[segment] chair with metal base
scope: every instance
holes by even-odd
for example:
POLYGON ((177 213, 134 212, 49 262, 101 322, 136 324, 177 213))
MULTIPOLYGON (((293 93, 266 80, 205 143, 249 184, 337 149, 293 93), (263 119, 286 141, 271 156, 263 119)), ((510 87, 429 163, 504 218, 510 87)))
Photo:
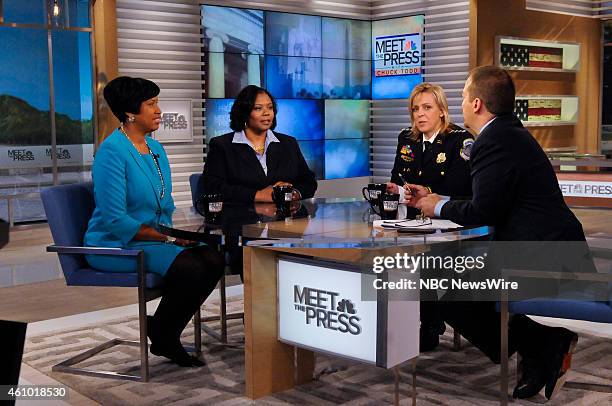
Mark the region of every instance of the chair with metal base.
MULTIPOLYGON (((515 271, 509 270, 508 274, 517 276, 537 278, 548 277, 552 279, 563 279, 589 281, 608 286, 608 301, 593 301, 585 292, 583 300, 578 300, 580 292, 572 295, 572 299, 554 298, 536 298, 517 301, 508 301, 507 297, 503 298, 497 306, 501 314, 501 355, 500 404, 505 406, 508 401, 509 378, 508 373, 508 323, 510 314, 519 314, 586 321, 612 324, 612 274, 606 273, 570 273, 527 271, 515 271)), ((608 385, 567 381, 565 387, 596 391, 612 392, 612 386, 608 385)), ((612 259, 612 249, 590 249, 594 258, 601 258, 612 259)))
MULTIPOLYGON (((221 326, 221 333, 219 333, 205 324, 202 324, 202 329, 216 339, 224 343, 227 343, 227 320, 244 318, 244 313, 242 312, 227 314, 226 285, 225 276, 219 280, 220 304, 220 309, 219 316, 209 316, 202 318, 202 322, 219 321, 221 326)), ((189 180, 191 192, 192 202, 194 209, 196 208, 197 200, 204 192, 201 173, 190 174, 189 180)), ((226 265, 229 259, 226 254, 226 265)))
MULTIPOLYGON (((139 341, 134 341, 117 338, 104 343, 53 366, 53 371, 100 377, 106 377, 148 382, 149 377, 146 302, 161 296, 162 276, 145 271, 143 251, 114 248, 83 247, 83 238, 95 206, 92 182, 49 187, 40 193, 55 245, 47 246, 47 252, 57 252, 67 286, 130 287, 138 287, 139 325, 139 341), (140 375, 80 368, 75 365, 115 345, 126 345, 140 347, 140 375), (115 273, 99 271, 89 266, 85 258, 85 254, 122 256, 133 258, 137 265, 137 272, 129 273, 115 273)), ((200 309, 194 316, 195 352, 199 357, 201 350, 200 309)))

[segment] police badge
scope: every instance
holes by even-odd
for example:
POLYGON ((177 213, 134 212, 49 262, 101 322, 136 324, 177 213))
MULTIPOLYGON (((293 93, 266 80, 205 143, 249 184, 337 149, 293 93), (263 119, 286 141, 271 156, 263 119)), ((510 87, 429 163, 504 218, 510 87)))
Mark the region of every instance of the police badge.
POLYGON ((446 158, 445 153, 442 152, 438 154, 436 161, 439 165, 440 164, 446 161, 446 158))

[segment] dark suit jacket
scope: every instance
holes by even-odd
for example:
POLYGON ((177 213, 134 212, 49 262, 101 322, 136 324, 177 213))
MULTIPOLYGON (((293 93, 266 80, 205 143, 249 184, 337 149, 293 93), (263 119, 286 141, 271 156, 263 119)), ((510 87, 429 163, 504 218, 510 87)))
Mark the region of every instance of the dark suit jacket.
POLYGON ((500 241, 584 241, 585 237, 581 224, 565 203, 555 173, 545 153, 537 142, 514 115, 506 115, 497 117, 477 138, 472 148, 470 159, 473 196, 471 200, 451 200, 442 207, 441 216, 464 225, 488 225, 494 227, 493 239, 500 241))
POLYGON ((222 193, 224 201, 249 203, 253 203, 256 192, 279 181, 289 182, 298 189, 304 199, 312 197, 317 189, 317 184, 314 173, 309 169, 297 142, 293 137, 279 133, 274 133, 280 142, 274 142, 269 144, 266 154, 268 173, 265 174, 252 148, 246 144, 232 143, 234 132, 211 139, 202 178, 203 190, 207 193, 222 193))

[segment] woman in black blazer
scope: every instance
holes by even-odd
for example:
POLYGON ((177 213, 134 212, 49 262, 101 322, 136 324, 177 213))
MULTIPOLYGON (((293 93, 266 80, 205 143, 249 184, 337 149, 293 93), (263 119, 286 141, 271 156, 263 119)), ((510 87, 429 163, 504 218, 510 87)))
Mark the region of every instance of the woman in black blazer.
MULTIPOLYGON (((277 106, 273 97, 267 90, 250 84, 238 94, 230 113, 230 127, 234 132, 213 138, 210 142, 202 178, 203 186, 199 188, 207 193, 221 193, 224 202, 251 204, 258 202, 272 202, 272 188, 277 185, 292 185, 294 188, 293 201, 313 197, 318 185, 314 174, 309 168, 295 139, 291 136, 271 131, 276 127, 277 106)), ((242 251, 236 239, 228 238, 225 246, 230 258, 230 265, 233 274, 240 274, 242 279, 242 251)))
POLYGON ((251 203, 256 202, 272 202, 272 187, 278 185, 292 185, 295 189, 293 199, 298 200, 312 197, 316 191, 317 185, 314 173, 309 169, 296 140, 291 136, 275 132, 277 107, 273 97, 267 90, 250 84, 238 94, 230 113, 230 128, 235 131, 213 138, 210 142, 203 174, 203 189, 207 193, 221 193, 225 202, 251 203))

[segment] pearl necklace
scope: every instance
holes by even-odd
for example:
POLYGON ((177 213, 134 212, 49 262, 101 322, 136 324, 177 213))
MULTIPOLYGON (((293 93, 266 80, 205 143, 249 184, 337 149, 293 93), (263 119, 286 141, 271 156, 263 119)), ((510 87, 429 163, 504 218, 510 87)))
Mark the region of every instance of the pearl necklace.
MULTIPOLYGON (((146 141, 145 137, 145 144, 150 154, 153 159, 160 181, 161 185, 160 199, 163 199, 165 192, 165 185, 163 175, 156 155, 154 154, 146 141)), ((143 155, 138 149, 137 147, 127 134, 122 124, 119 129, 131 143, 139 154, 143 155)))

